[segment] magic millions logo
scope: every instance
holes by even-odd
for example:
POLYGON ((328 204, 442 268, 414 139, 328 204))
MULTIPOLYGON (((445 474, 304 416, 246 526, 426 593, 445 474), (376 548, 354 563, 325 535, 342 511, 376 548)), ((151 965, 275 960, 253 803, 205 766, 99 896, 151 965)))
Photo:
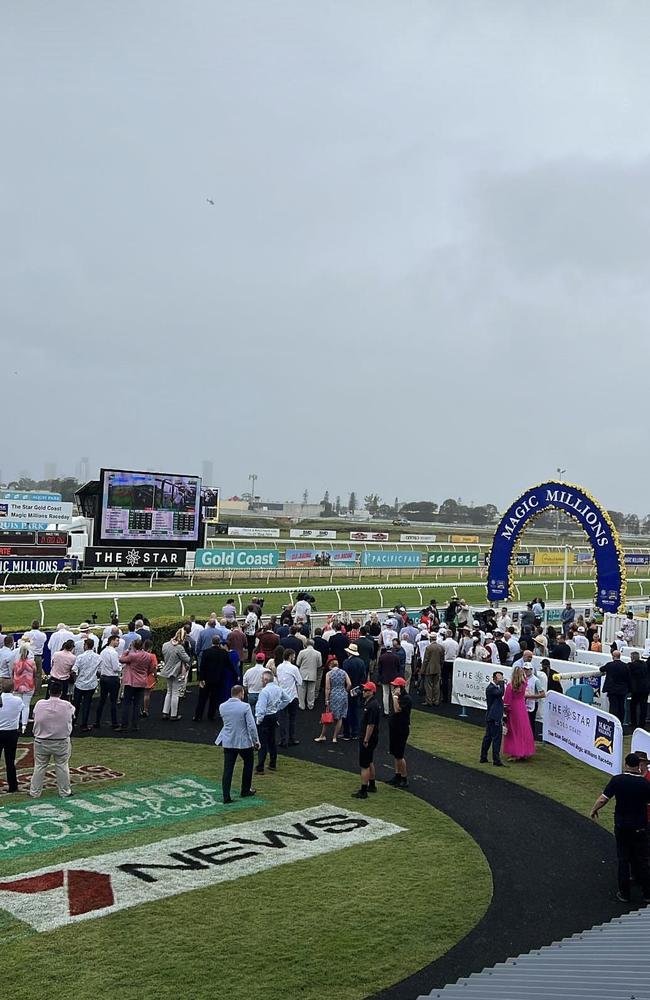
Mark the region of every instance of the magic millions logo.
POLYGON ((613 754, 614 744, 615 725, 614 722, 597 714, 594 741, 594 747, 608 754, 613 754))

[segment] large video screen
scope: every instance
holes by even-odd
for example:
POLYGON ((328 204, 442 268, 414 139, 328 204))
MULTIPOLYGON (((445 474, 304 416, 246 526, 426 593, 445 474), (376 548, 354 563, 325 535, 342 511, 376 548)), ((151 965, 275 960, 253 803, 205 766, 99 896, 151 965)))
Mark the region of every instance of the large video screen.
POLYGON ((197 542, 198 538, 201 489, 201 477, 107 470, 101 470, 102 505, 100 534, 103 541, 197 542))

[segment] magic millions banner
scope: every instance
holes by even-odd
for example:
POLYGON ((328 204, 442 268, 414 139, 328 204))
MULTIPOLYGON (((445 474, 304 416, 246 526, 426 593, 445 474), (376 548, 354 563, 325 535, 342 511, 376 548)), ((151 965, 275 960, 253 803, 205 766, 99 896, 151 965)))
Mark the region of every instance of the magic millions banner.
POLYGON ((593 551, 597 574, 595 603, 602 611, 617 612, 624 609, 626 582, 624 557, 615 527, 606 510, 582 487, 572 484, 550 481, 531 488, 516 500, 504 514, 496 530, 492 546, 488 570, 487 595, 490 602, 501 602, 509 599, 513 591, 513 567, 522 533, 536 516, 551 509, 557 509, 572 517, 584 530, 593 551))

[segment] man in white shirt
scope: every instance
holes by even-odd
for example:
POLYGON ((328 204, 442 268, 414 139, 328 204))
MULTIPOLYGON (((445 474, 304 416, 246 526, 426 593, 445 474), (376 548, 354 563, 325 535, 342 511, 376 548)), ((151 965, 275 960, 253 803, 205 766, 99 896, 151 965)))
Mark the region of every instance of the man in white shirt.
POLYGON ((474 638, 469 627, 465 626, 462 630, 462 632, 459 643, 459 656, 466 659, 473 646, 474 638))
POLYGON ((18 652, 15 646, 13 636, 7 634, 4 639, 4 643, 0 650, 0 678, 12 679, 13 673, 13 666, 18 657, 18 652))
POLYGON ((59 623, 56 629, 51 635, 48 644, 49 651, 51 656, 60 651, 66 641, 71 640, 76 641, 76 636, 70 631, 65 623, 59 623))
POLYGON ((575 636, 574 641, 576 651, 584 651, 589 649, 589 643, 585 634, 585 626, 578 626, 577 633, 575 636))
POLYGON ((393 639, 398 639, 398 634, 392 626, 394 620, 390 619, 385 624, 381 632, 381 644, 383 649, 388 651, 392 650, 392 645, 393 639))
POLYGON ((0 710, 0 752, 4 752, 8 786, 8 792, 14 793, 19 791, 15 764, 16 751, 19 734, 19 725, 24 705, 21 697, 13 693, 13 682, 9 679, 3 678, 0 682, 1 701, 0 710))
POLYGON ((303 683, 301 674, 294 662, 296 653, 288 648, 284 653, 284 660, 276 669, 277 682, 289 699, 288 704, 279 713, 280 731, 280 747, 294 746, 299 744, 295 737, 296 718, 299 704, 299 697, 298 692, 303 683))
POLYGON ((114 633, 115 628, 118 634, 122 637, 122 632, 116 619, 114 615, 112 623, 104 627, 101 638, 102 644, 106 644, 110 635, 114 633))
POLYGON ((305 625, 309 626, 311 613, 311 604, 303 598, 298 600, 294 605, 291 612, 292 618, 295 625, 305 625))
POLYGON ((451 700, 453 671, 453 664, 458 655, 459 649, 459 643, 448 634, 444 639, 441 644, 444 650, 444 660, 441 685, 442 691, 442 701, 449 703, 451 700))
POLYGON ((41 629, 38 619, 31 622, 31 629, 24 634, 30 641, 32 655, 37 668, 36 689, 40 688, 42 681, 42 663, 44 647, 47 641, 47 634, 41 629))
POLYGON ((504 640, 508 646, 509 652, 507 659, 507 665, 512 665, 515 659, 519 657, 521 653, 521 649, 519 640, 516 637, 511 631, 506 631, 504 635, 504 640))
POLYGON ((540 680, 533 672, 533 667, 532 662, 528 661, 524 665, 524 671, 526 679, 526 706, 531 727, 534 738, 535 734, 535 723, 538 707, 538 701, 545 696, 544 689, 540 680))
POLYGON ((72 671, 75 677, 75 681, 73 693, 73 701, 77 720, 81 720, 81 730, 86 731, 92 731, 88 723, 92 700, 98 681, 98 672, 102 663, 101 657, 97 653, 94 648, 91 635, 85 639, 83 651, 77 656, 72 671))
POLYGON ((255 665, 248 668, 244 674, 243 679, 243 685, 247 694, 248 702, 254 711, 259 695, 263 688, 263 675, 268 668, 265 667, 265 655, 259 652, 256 656, 256 661, 255 665))
POLYGON ((412 675, 412 667, 415 650, 414 644, 410 642, 406 636, 400 640, 400 647, 405 651, 405 670, 404 677, 406 682, 405 689, 407 693, 409 692, 412 675))
POLYGON ((191 624, 190 631, 190 638, 196 643, 204 627, 199 623, 195 620, 195 616, 191 615, 189 620, 191 624))
POLYGON ((509 630, 512 624, 512 620, 508 613, 507 607, 503 607, 497 619, 497 627, 505 634, 506 631, 509 630))
POLYGON ((86 638, 92 640, 93 646, 93 651, 97 652, 99 642, 98 638, 94 633, 90 632, 90 626, 87 622, 82 622, 79 627, 79 633, 74 636, 75 647, 74 651, 76 656, 78 656, 84 651, 86 638))
POLYGON ((298 688, 299 708, 304 710, 306 706, 308 710, 313 710, 316 696, 318 673, 322 668, 322 654, 315 649, 313 641, 309 640, 306 648, 298 653, 296 664, 301 676, 303 684, 298 688))
POLYGON ((102 715, 106 701, 110 698, 111 724, 113 729, 118 728, 117 711, 117 703, 120 686, 121 669, 119 646, 124 647, 124 640, 117 633, 110 636, 107 644, 99 656, 99 672, 100 696, 95 719, 94 728, 100 728, 102 715))

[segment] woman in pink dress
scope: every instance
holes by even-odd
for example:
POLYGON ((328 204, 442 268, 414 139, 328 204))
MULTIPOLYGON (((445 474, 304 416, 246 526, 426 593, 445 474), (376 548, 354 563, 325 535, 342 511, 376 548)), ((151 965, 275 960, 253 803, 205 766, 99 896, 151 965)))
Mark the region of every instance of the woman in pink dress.
POLYGON ((531 728, 525 703, 527 681, 523 670, 517 667, 513 669, 511 680, 505 689, 504 701, 505 721, 507 725, 507 730, 503 742, 503 752, 511 761, 527 759, 535 754, 535 743, 531 728))

